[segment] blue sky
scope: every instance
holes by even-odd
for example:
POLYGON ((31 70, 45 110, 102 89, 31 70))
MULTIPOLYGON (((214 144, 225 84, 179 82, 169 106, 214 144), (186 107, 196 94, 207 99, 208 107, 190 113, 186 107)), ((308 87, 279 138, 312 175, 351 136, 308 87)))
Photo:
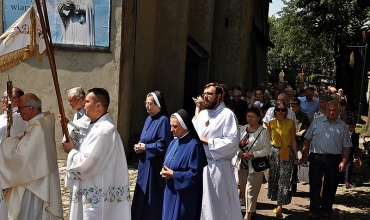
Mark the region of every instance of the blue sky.
POLYGON ((270 3, 269 10, 269 16, 273 15, 273 14, 277 15, 275 14, 279 11, 281 11, 281 9, 284 5, 284 3, 280 0, 272 0, 272 3, 270 3))

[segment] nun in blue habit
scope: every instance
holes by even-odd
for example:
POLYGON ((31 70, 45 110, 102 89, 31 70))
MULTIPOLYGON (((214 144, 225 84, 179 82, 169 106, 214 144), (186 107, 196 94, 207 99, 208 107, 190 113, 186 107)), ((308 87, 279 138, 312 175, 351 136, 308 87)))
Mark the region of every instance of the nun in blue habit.
POLYGON ((171 142, 167 151, 161 172, 161 174, 165 188, 162 217, 163 220, 179 220, 200 219, 200 215, 202 206, 203 183, 202 179, 203 173, 203 168, 207 163, 204 150, 197 133, 186 111, 182 109, 170 116, 171 130, 175 139, 171 142))
POLYGON ((138 174, 132 202, 131 214, 133 220, 144 220, 149 219, 158 220, 162 219, 162 209, 164 188, 161 184, 162 179, 160 173, 167 148, 171 141, 172 137, 169 119, 163 95, 159 91, 155 91, 148 94, 146 98, 145 105, 146 109, 149 114, 146 120, 141 134, 139 143, 135 145, 134 149, 137 154, 139 159, 138 166, 138 174))

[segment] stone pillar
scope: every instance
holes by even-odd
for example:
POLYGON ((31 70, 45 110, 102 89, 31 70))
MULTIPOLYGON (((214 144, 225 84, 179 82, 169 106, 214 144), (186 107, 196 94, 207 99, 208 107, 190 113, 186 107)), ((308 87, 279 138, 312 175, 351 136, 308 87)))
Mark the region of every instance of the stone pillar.
POLYGON ((122 15, 121 23, 117 23, 117 28, 122 30, 119 36, 120 38, 120 45, 116 45, 121 47, 120 62, 120 68, 118 88, 118 108, 117 129, 119 132, 124 143, 126 155, 128 156, 130 151, 128 149, 129 134, 131 107, 132 99, 134 67, 135 49, 135 33, 136 11, 136 5, 135 0, 126 0, 122 2, 122 15))
POLYGON ((154 50, 155 54, 154 59, 154 68, 153 89, 157 89, 161 90, 165 97, 169 113, 172 113, 183 107, 183 100, 184 86, 187 42, 188 28, 188 0, 162 0, 157 2, 157 13, 155 39, 155 46, 154 50))
POLYGON ((254 6, 253 1, 238 1, 218 0, 215 3, 215 15, 213 33, 213 48, 211 58, 212 56, 210 81, 221 81, 230 86, 246 84, 245 83, 246 78, 252 69, 251 46, 251 36, 253 24, 254 6))

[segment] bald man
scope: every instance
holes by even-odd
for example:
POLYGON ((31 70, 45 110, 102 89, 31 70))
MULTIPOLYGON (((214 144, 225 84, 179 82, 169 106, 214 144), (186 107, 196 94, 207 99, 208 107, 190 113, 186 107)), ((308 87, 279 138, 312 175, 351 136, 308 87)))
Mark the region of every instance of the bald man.
POLYGON ((25 219, 30 220, 51 219, 63 219, 60 187, 57 157, 54 134, 55 120, 54 114, 47 112, 42 113, 41 106, 41 101, 35 94, 29 93, 19 97, 18 110, 23 120, 28 122, 28 126, 24 133, 4 139, 0 145, 0 180, 2 187, 6 189, 4 193, 5 201, 8 208, 8 219, 25 219))

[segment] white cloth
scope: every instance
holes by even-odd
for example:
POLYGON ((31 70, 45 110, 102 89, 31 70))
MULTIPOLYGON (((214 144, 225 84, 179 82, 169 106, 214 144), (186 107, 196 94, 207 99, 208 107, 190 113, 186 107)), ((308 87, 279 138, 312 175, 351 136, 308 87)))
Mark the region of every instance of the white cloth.
MULTIPOLYGON (((81 109, 76 112, 74 116, 73 121, 69 121, 67 125, 69 134, 75 144, 75 148, 78 150, 82 140, 87 135, 91 119, 84 114, 84 112, 83 107, 81 112, 81 109)), ((64 137, 63 141, 65 139, 64 137)))
POLYGON ((0 145, 0 177, 2 185, 6 189, 4 195, 8 210, 8 215, 9 219, 33 219, 42 220, 63 219, 60 186, 55 140, 54 135, 55 118, 53 114, 45 113, 36 116, 28 122, 28 126, 25 132, 17 136, 4 139, 0 145))
MULTIPOLYGON (((13 125, 11 126, 10 135, 12 137, 24 132, 26 129, 28 125, 28 123, 22 119, 19 113, 17 112, 18 108, 19 107, 14 107, 13 110, 13 125)), ((0 115, 0 141, 1 141, 6 138, 7 128, 7 114, 5 111, 4 114, 0 115)))
POLYGON ((129 182, 126 158, 123 145, 119 134, 114 125, 108 113, 107 113, 96 122, 90 125, 89 131, 86 137, 82 141, 79 152, 74 149, 69 152, 67 162, 67 171, 69 175, 69 188, 71 196, 69 220, 99 220, 122 219, 131 219, 131 211, 129 182))
POLYGON ((8 220, 8 216, 7 213, 8 213, 5 203, 5 201, 1 184, 0 182, 0 220, 8 220))
MULTIPOLYGON (((69 135, 70 135, 75 145, 75 148, 78 152, 80 147, 81 141, 86 137, 90 125, 91 119, 84 114, 84 110, 83 108, 79 110, 74 114, 73 122, 69 121, 67 125, 69 135)), ((68 180, 69 176, 67 169, 66 171, 65 182, 65 186, 69 188, 69 184, 68 180)), ((65 141, 65 137, 63 137, 63 141, 65 141)))
POLYGON ((95 45, 95 32, 94 11, 94 7, 93 0, 73 0, 74 6, 76 8, 69 11, 63 11, 64 14, 68 15, 65 28, 62 21, 62 40, 64 44, 70 44, 85 45, 90 46, 95 45))
MULTIPOLYGON (((21 28, 26 27, 30 27, 31 19, 31 13, 35 12, 34 8, 31 6, 16 22, 12 24, 12 26, 8 28, 8 30, 3 33, 0 38, 3 39, 0 44, 0 56, 2 56, 29 46, 30 42, 30 37, 29 32, 23 33, 21 28)), ((36 44, 38 45, 39 53, 42 54, 46 48, 44 38, 41 27, 40 21, 38 16, 35 17, 36 23, 36 37, 36 44)), ((31 53, 34 51, 30 51, 31 53)))
MULTIPOLYGON (((272 120, 275 119, 274 112, 275 107, 272 107, 268 109, 263 120, 264 123, 268 123, 272 120)), ((297 129, 297 121, 295 113, 290 108, 286 108, 288 109, 287 118, 292 120, 295 122, 295 126, 297 129)))
POLYGON ((5 196, 9 209, 9 220, 17 219, 21 220, 25 219, 30 220, 58 220, 63 219, 61 200, 60 184, 59 177, 59 171, 57 170, 51 174, 47 176, 41 178, 37 180, 24 185, 20 186, 13 187, 5 191, 5 196), (51 201, 58 201, 55 203, 50 206, 51 201))
POLYGON ((234 156, 238 148, 239 137, 240 137, 237 120, 235 115, 230 109, 226 108, 223 102, 214 110, 204 110, 200 112, 198 118, 193 120, 194 126, 200 138, 204 137, 208 137, 208 144, 203 144, 206 154, 208 165, 204 167, 203 178, 203 193, 202 204, 201 219, 226 220, 238 220, 242 219, 240 208, 240 203, 237 191, 235 178, 231 164, 231 160, 234 156))

